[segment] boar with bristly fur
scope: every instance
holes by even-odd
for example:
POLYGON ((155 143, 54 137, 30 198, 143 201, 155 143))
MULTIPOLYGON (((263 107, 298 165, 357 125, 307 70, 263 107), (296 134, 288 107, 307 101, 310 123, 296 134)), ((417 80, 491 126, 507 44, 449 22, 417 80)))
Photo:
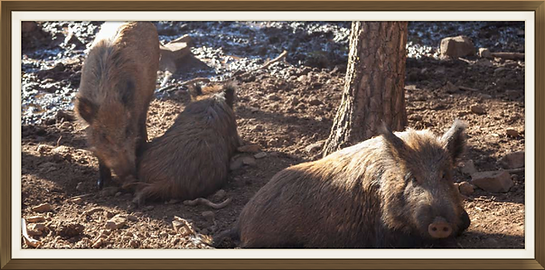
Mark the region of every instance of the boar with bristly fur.
POLYGON ((453 183, 452 170, 456 160, 462 153, 465 145, 464 124, 456 120, 452 127, 440 138, 428 130, 411 130, 393 133, 383 126, 381 135, 333 153, 317 161, 304 163, 289 167, 276 174, 245 206, 233 228, 218 235, 214 242, 217 247, 225 237, 240 239, 240 247, 313 247, 317 248, 358 247, 362 248, 423 247, 453 246, 455 237, 469 227, 470 221, 459 194, 453 183))
POLYGON ((165 200, 174 198, 184 200, 206 196, 218 190, 227 180, 230 160, 240 143, 240 139, 237 130, 236 118, 232 108, 235 91, 235 84, 229 83, 223 86, 220 93, 213 93, 196 88, 191 91, 193 101, 179 115, 172 126, 161 136, 153 140, 145 146, 138 162, 138 179, 134 202, 140 205, 146 200, 160 199, 165 200))
POLYGON ((99 178, 97 183, 99 188, 111 179, 111 169, 123 180, 128 176, 133 176, 136 169, 136 154, 143 145, 147 139, 146 122, 148 108, 155 90, 159 59, 159 43, 157 31, 153 24, 149 22, 111 23, 106 22, 102 27, 90 49, 82 69, 81 81, 75 102, 75 109, 78 115, 89 124, 87 138, 92 150, 98 158, 99 164, 99 178))

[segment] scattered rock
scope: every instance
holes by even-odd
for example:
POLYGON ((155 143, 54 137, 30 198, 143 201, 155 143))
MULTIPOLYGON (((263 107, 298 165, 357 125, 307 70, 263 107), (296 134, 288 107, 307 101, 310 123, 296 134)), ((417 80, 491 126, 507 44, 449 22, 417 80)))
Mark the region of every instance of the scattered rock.
POLYGON ((26 220, 27 222, 32 223, 44 222, 45 220, 46 219, 42 216, 30 216, 32 217, 27 217, 26 220))
POLYGON ((150 211, 154 210, 154 206, 152 205, 148 205, 150 206, 146 206, 145 209, 146 211, 150 211))
POLYGON ((448 94, 457 93, 459 91, 459 87, 453 84, 449 81, 447 81, 446 85, 444 87, 445 92, 450 93, 448 94))
POLYGON ((507 136, 515 138, 519 136, 519 132, 517 130, 513 129, 508 129, 507 128, 506 133, 507 136))
POLYGON ((255 144, 247 144, 249 145, 244 145, 237 148, 237 151, 241 152, 250 153, 256 153, 260 151, 260 149, 259 145, 255 144))
POLYGON ((106 227, 107 229, 114 230, 118 229, 122 227, 126 224, 127 217, 123 215, 117 214, 119 215, 116 215, 108 221, 107 220, 106 227))
POLYGON ((322 102, 320 100, 316 99, 311 99, 308 103, 309 105, 316 106, 322 104, 322 102))
POLYGON ((470 175, 478 171, 475 168, 473 160, 466 160, 461 166, 461 172, 465 174, 470 175))
POLYGON ((482 58, 492 58, 492 56, 490 50, 487 48, 479 48, 479 56, 482 58))
POLYGON ((471 175, 472 179, 471 183, 482 189, 486 191, 493 192, 507 192, 514 184, 509 173, 505 171, 487 171, 483 172, 477 172, 471 175))
POLYGON ((294 96, 292 96, 289 101, 289 102, 292 106, 296 106, 300 102, 298 98, 294 96))
POLYGON ((239 158, 240 159, 236 159, 232 161, 231 160, 230 166, 230 170, 233 171, 240 169, 243 165, 243 163, 241 159, 239 158))
POLYGON ((519 168, 524 167, 525 163, 525 153, 524 151, 520 151, 518 152, 513 152, 506 155, 499 160, 499 162, 502 166, 503 168, 510 169, 519 168))
POLYGON ((253 166, 256 165, 256 162, 254 157, 250 156, 246 156, 242 158, 242 163, 245 165, 253 166))
POLYGON ((474 186, 469 183, 465 181, 464 181, 460 183, 459 186, 460 193, 467 196, 473 194, 474 192, 474 186))
POLYGON ((472 105, 470 109, 471 111, 472 112, 478 114, 485 114, 486 112, 485 108, 483 106, 479 105, 473 105, 473 107, 472 105))
POLYGON ((100 193, 101 196, 108 197, 115 196, 115 195, 119 190, 119 188, 114 186, 110 186, 112 187, 106 187, 101 190, 100 193))
POLYGON ((79 235, 83 232, 85 228, 83 225, 75 223, 71 223, 62 225, 61 224, 61 228, 58 230, 57 231, 62 237, 69 238, 74 237, 79 235))
POLYGON ((461 35, 461 36, 452 37, 448 37, 441 40, 440 48, 441 56, 445 57, 456 58, 475 54, 475 48, 473 43, 469 37, 461 35))
POLYGON ((52 207, 51 204, 47 203, 44 203, 33 207, 32 210, 36 212, 47 212, 52 211, 52 207))
POLYGON ((134 222, 138 221, 138 218, 136 216, 132 215, 128 215, 127 218, 129 221, 133 221, 134 222))
POLYGON ((202 215, 207 221, 212 222, 214 221, 215 216, 214 212, 210 211, 204 211, 206 212, 202 212, 202 215))
POLYGON ((255 153, 254 158, 259 159, 263 158, 267 156, 267 153, 263 152, 260 152, 256 154, 255 153))
POLYGON ((308 153, 312 153, 319 152, 322 148, 324 142, 322 141, 306 146, 305 149, 308 153))
POLYGON ((179 202, 179 200, 177 199, 172 199, 168 201, 167 204, 175 204, 179 202))

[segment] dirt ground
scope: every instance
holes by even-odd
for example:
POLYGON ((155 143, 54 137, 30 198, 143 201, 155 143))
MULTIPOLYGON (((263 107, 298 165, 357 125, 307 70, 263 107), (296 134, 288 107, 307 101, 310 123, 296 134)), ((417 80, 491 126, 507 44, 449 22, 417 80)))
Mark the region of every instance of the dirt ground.
MULTIPOLYGON (((177 200, 150 202, 138 209, 130 207, 131 195, 112 182, 101 191, 97 191, 98 161, 87 148, 84 123, 74 119, 71 111, 58 113, 56 117, 42 123, 22 125, 22 216, 27 219, 30 236, 41 243, 36 248, 211 248, 208 244, 214 234, 230 228, 245 204, 274 174, 291 165, 320 158, 318 151, 328 136, 343 88, 345 73, 342 64, 320 68, 305 65, 295 66, 279 62, 275 68, 243 73, 236 76, 239 82, 236 105, 237 124, 240 136, 248 144, 258 144, 261 152, 255 160, 255 164, 245 165, 230 172, 228 182, 223 188, 226 196, 216 195, 208 198, 216 203, 230 197, 232 201, 227 207, 217 210, 202 205, 188 206, 177 200), (115 216, 124 222, 118 229, 111 226, 108 221, 115 216), (33 208, 45 202, 52 208, 43 212, 33 208), (43 221, 29 223, 29 217, 43 217, 43 221)), ((408 126, 417 129, 427 128, 438 134, 445 132, 456 118, 468 122, 468 150, 460 163, 473 162, 477 171, 494 171, 502 168, 497 161, 508 153, 525 150, 524 62, 498 59, 481 59, 476 56, 453 60, 438 60, 434 58, 408 58, 405 83, 408 119, 408 126), (470 109, 474 105, 480 105, 484 111, 477 114, 470 109), (507 129, 518 130, 518 136, 507 136, 507 129)), ((478 189, 463 200, 472 222, 471 226, 457 241, 460 248, 525 248, 525 172, 515 172, 510 175, 515 184, 507 193, 493 193, 478 189)), ((157 98, 151 103, 147 125, 150 139, 162 135, 189 101, 188 93, 183 88, 157 98)), ((456 182, 471 181, 471 177, 458 167, 455 172, 456 182)), ((242 156, 252 156, 256 153, 238 153, 242 156)), ((23 241, 23 248, 34 248, 23 241)))

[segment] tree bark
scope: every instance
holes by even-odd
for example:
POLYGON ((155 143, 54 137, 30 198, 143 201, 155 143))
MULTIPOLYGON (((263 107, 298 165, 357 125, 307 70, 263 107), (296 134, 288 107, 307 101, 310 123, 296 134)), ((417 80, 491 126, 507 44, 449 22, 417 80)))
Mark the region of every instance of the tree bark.
POLYGON ((331 132, 325 144, 323 151, 324 156, 350 145, 366 140, 376 135, 377 129, 383 120, 391 130, 401 130, 405 127, 407 120, 405 105, 404 86, 406 55, 407 29, 407 22, 353 22, 351 29, 349 57, 342 100, 335 117, 331 132))

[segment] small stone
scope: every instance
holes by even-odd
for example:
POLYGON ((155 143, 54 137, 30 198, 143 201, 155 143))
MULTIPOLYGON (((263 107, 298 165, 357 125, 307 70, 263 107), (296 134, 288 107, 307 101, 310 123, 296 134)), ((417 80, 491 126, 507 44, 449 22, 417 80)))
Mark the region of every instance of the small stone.
POLYGON ((312 153, 317 152, 321 150, 324 142, 322 140, 321 142, 317 142, 313 144, 307 146, 305 149, 308 153, 312 153))
POLYGON ((140 241, 136 239, 134 239, 130 241, 129 244, 130 246, 134 248, 138 248, 140 245, 140 241))
POLYGON ((128 215, 127 218, 129 221, 133 221, 134 222, 138 221, 138 218, 136 216, 132 215, 128 215))
POLYGON ((474 186, 469 183, 465 181, 459 184, 459 187, 460 193, 467 196, 468 195, 470 195, 474 193, 474 186))
POLYGON ((230 164, 230 170, 233 171, 240 169, 243 165, 243 163, 241 159, 237 159, 233 160, 230 164))
POLYGON ((256 162, 254 157, 250 156, 246 156, 242 158, 242 163, 245 165, 253 166, 256 165, 256 162))
POLYGON ((118 197, 122 195, 122 192, 117 192, 114 196, 114 197, 118 197))
POLYGON ((461 36, 442 38, 440 45, 440 50, 441 56, 445 57, 456 58, 475 54, 475 48, 473 43, 469 37, 461 35, 461 36))
POLYGON ((519 132, 517 130, 513 129, 507 129, 506 131, 506 135, 510 137, 514 137, 515 138, 519 136, 519 132))
POLYGON ((509 173, 505 171, 487 171, 483 172, 477 172, 471 175, 472 179, 471 183, 480 188, 486 191, 493 192, 507 192, 514 184, 509 173))
POLYGON ((32 216, 27 218, 26 217, 26 221, 30 223, 34 223, 43 222, 45 221, 45 218, 42 216, 32 216))
POLYGON ((473 160, 468 160, 464 162, 461 167, 461 171, 462 173, 470 175, 476 172, 477 172, 476 168, 475 168, 473 160))
POLYGON ((459 91, 459 87, 453 84, 449 81, 447 81, 446 85, 444 87, 445 92, 452 94, 453 93, 457 93, 459 91))
POLYGON ((263 158, 267 156, 267 153, 263 152, 260 152, 256 154, 255 153, 254 158, 259 159, 263 158))
POLYGON ((492 56, 490 50, 487 48, 479 48, 479 56, 482 58, 492 58, 492 56))
POLYGON ((146 206, 145 209, 146 211, 150 211, 154 210, 154 206, 152 205, 148 205, 150 206, 146 206))
POLYGON ((308 105, 316 106, 321 104, 323 103, 319 100, 317 99, 313 99, 308 102, 310 104, 308 105))
POLYGON ((255 144, 249 144, 247 145, 241 146, 237 148, 237 151, 241 152, 250 153, 256 153, 260 151, 260 149, 259 145, 255 144))
POLYGON ((112 187, 107 187, 100 191, 100 195, 106 197, 110 197, 115 195, 119 190, 119 188, 114 186, 110 186, 112 187))
POLYGON ((119 214, 115 216, 108 221, 107 220, 106 227, 107 229, 114 230, 118 229, 124 226, 126 222, 127 218, 128 217, 119 214))
POLYGON ((290 104, 293 106, 295 106, 300 103, 299 99, 298 99, 294 96, 290 98, 290 104))
POLYGON ((32 208, 33 211, 38 212, 47 212, 52 211, 52 206, 48 203, 44 203, 42 204, 41 204, 32 208))
POLYGON ((177 199, 172 199, 170 200, 169 200, 167 204, 175 204, 179 202, 179 200, 177 199))
POLYGON ((479 105, 474 105, 470 107, 471 111, 472 112, 478 114, 485 114, 486 112, 485 108, 483 106, 479 105))
POLYGON ((60 235, 64 237, 69 238, 77 236, 83 233, 83 232, 85 228, 83 225, 75 223, 71 223, 63 225, 62 225, 60 229, 58 230, 57 230, 60 235))
POLYGON ((513 152, 506 155, 499 160, 499 162, 502 166, 504 168, 508 169, 512 169, 524 167, 525 163, 525 153, 524 151, 520 151, 518 152, 513 152))
POLYGON ((206 219, 208 220, 206 221, 212 222, 214 220, 215 216, 214 212, 210 211, 204 211, 206 212, 202 212, 202 216, 206 219))
POLYGON ((82 202, 84 200, 80 197, 76 197, 78 198, 75 198, 71 200, 73 203, 77 203, 78 204, 82 202))
POLYGON ((256 125, 253 127, 253 131, 259 131, 257 132, 262 131, 263 131, 263 126, 261 125, 256 125))

